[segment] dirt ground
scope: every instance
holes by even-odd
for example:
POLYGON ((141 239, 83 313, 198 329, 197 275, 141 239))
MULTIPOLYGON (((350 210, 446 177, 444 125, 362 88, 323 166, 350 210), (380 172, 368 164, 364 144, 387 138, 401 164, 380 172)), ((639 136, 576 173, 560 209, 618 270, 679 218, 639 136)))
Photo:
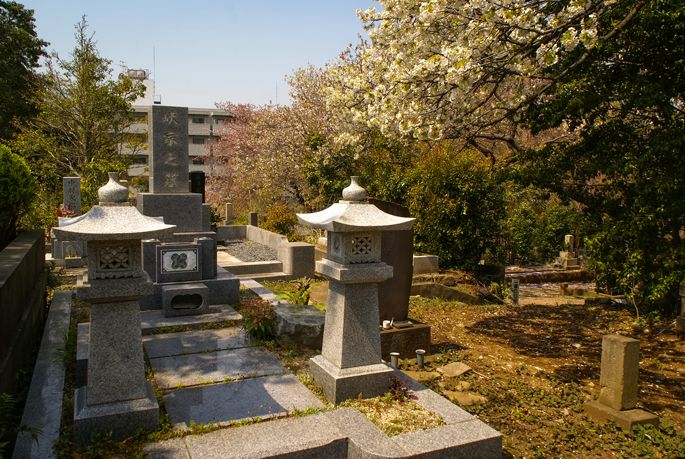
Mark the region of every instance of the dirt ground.
MULTIPOLYGON (((672 455, 665 453, 671 446, 655 446, 656 440, 648 445, 649 453, 641 454, 639 441, 610 429, 604 432, 583 413, 582 403, 599 397, 602 336, 610 334, 620 334, 641 340, 638 407, 671 421, 681 443, 685 426, 685 341, 680 341, 674 332, 673 317, 637 325, 635 311, 626 305, 615 303, 599 305, 582 297, 561 296, 559 283, 521 285, 520 304, 473 306, 440 300, 411 297, 409 318, 431 325, 432 353, 451 361, 463 361, 474 370, 458 380, 428 374, 424 383, 458 404, 464 397, 453 398, 462 381, 469 381, 469 395, 482 403, 464 407, 504 435, 505 457, 567 457, 590 458, 633 457, 685 457, 685 445, 672 455)), ((312 300, 324 302, 325 283, 316 288, 320 294, 312 295, 312 300)), ((594 290, 594 283, 568 285, 590 291, 594 290)), ((472 283, 453 285, 463 291, 474 290, 472 283)), ((295 364, 301 372, 308 362, 295 364)))

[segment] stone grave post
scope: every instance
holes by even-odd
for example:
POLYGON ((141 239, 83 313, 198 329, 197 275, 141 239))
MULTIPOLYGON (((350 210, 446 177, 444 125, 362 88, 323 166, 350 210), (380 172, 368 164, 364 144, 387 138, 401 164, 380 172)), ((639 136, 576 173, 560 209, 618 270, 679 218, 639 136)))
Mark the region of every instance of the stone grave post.
POLYGON ((63 177, 63 203, 65 208, 69 206, 72 211, 78 216, 82 214, 80 180, 81 182, 81 177, 63 177))
POLYGON ((574 250, 574 235, 566 235, 564 241, 566 250, 560 251, 559 254, 554 264, 564 269, 578 269, 580 266, 574 250))
POLYGON ((188 108, 157 105, 152 105, 149 110, 148 119, 148 136, 150 140, 150 193, 138 193, 137 208, 144 215, 154 217, 164 217, 165 223, 178 226, 173 240, 177 242, 189 242, 198 237, 210 237, 216 240, 216 234, 210 231, 210 204, 203 204, 203 194, 189 192, 188 125, 188 108))
POLYGON ((511 283, 512 293, 512 304, 517 305, 519 304, 520 284, 520 280, 518 279, 512 279, 512 285, 511 283))
POLYGON ((604 422, 612 418, 619 424, 624 431, 630 431, 633 425, 642 424, 648 424, 659 425, 659 417, 640 409, 636 409, 638 392, 639 354, 640 344, 638 340, 619 335, 604 335, 602 343, 601 372, 600 377, 601 392, 598 400, 586 402, 584 408, 589 415, 599 422, 604 422))
POLYGON ((343 200, 320 212, 296 215, 301 225, 327 230, 327 257, 316 263, 316 270, 330 279, 322 349, 322 354, 311 359, 311 372, 316 384, 322 386, 326 395, 331 402, 338 404, 347 399, 361 395, 365 398, 375 397, 386 391, 393 371, 389 365, 382 363, 379 326, 378 283, 393 276, 393 268, 381 261, 381 232, 386 231, 411 229, 416 219, 391 216, 366 201, 366 191, 357 184, 357 177, 352 177, 352 184, 343 191, 343 200))
POLYGON ((110 182, 98 191, 100 202, 79 221, 68 226, 54 229, 57 238, 87 241, 89 253, 88 270, 77 282, 76 297, 91 304, 89 357, 87 386, 76 389, 74 403, 74 436, 76 445, 85 445, 90 441, 92 433, 106 434, 112 431, 112 440, 120 441, 134 434, 137 428, 157 430, 159 421, 159 409, 151 383, 146 381, 143 357, 139 300, 153 293, 153 284, 143 269, 140 239, 152 237, 168 238, 176 227, 142 215, 127 202, 128 190, 118 183, 118 173, 110 173, 110 182))

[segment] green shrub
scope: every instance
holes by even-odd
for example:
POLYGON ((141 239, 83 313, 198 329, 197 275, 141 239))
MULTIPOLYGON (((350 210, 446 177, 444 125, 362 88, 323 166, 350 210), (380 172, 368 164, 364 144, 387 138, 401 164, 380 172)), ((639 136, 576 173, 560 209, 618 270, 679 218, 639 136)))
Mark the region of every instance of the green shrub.
POLYGON ((247 333, 255 339, 261 341, 265 341, 274 338, 272 325, 276 315, 274 306, 268 301, 260 299, 250 301, 247 305, 242 304, 240 310, 244 320, 243 327, 247 333))
POLYGON ((409 175, 409 188, 407 201, 411 216, 416 218, 414 229, 414 249, 420 252, 438 255, 441 268, 455 268, 474 270, 480 260, 494 244, 499 228, 499 221, 504 211, 503 189, 498 181, 491 165, 476 153, 470 151, 457 153, 446 147, 436 147, 419 159, 409 175))
POLYGON ((292 232, 294 227, 299 223, 294 212, 286 205, 281 206, 272 207, 267 214, 266 221, 260 225, 261 228, 275 233, 287 236, 292 232))
POLYGON ((23 158, 15 154, 6 146, 0 144, 0 250, 6 247, 16 236, 16 230, 20 219, 29 209, 36 196, 36 182, 28 166, 23 158))

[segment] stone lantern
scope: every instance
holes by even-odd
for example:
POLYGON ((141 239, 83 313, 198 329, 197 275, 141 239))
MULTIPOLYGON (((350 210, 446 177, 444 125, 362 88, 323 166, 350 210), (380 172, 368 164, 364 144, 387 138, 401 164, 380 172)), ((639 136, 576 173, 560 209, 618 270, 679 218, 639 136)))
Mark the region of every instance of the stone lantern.
POLYGON ((361 393, 364 398, 374 397, 386 392, 393 369, 381 360, 380 332, 378 324, 378 283, 392 277, 393 267, 381 262, 381 231, 410 230, 416 219, 398 217, 385 213, 366 201, 366 191, 357 184, 358 177, 352 177, 352 184, 343 191, 343 200, 318 213, 297 215, 300 225, 327 230, 327 257, 316 263, 316 270, 330 279, 325 320, 324 336, 321 355, 312 358, 310 367, 315 383, 322 386, 327 397, 336 404, 350 398, 356 398, 361 393))
POLYGON ((173 233, 175 226, 165 224, 154 218, 144 216, 128 203, 128 190, 118 183, 118 173, 109 173, 109 183, 98 190, 100 204, 94 207, 77 222, 65 227, 54 228, 57 239, 86 241, 88 250, 87 271, 77 282, 76 297, 91 304, 90 327, 90 340, 88 352, 88 386, 76 389, 74 404, 74 434, 76 445, 88 444, 92 434, 113 432, 112 440, 119 441, 131 436, 139 428, 157 431, 159 423, 159 409, 151 383, 146 380, 142 344, 139 300, 153 293, 153 284, 142 267, 141 240, 151 238, 168 239, 173 233))

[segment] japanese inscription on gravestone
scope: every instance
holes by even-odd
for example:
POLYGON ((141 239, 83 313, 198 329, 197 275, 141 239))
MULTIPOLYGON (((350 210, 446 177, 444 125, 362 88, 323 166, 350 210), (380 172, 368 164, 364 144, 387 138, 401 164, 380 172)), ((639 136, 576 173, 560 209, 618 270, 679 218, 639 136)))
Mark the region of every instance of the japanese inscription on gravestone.
POLYGON ((149 108, 149 133, 151 141, 152 158, 151 165, 151 192, 156 193, 188 193, 188 147, 187 143, 188 135, 188 107, 173 107, 154 105, 149 108))
POLYGON ((80 177, 63 177, 63 203, 65 208, 68 206, 77 216, 82 214, 81 203, 80 177))

